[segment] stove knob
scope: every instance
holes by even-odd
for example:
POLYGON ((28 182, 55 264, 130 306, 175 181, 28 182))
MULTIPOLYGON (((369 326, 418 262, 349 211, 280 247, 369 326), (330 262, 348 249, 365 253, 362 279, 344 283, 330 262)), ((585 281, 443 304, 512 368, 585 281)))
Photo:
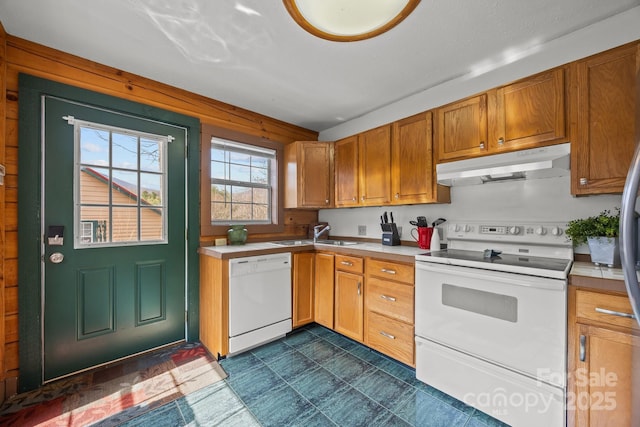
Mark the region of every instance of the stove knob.
POLYGON ((551 234, 555 236, 559 236, 562 235, 563 231, 561 228, 557 227, 553 227, 551 230, 551 234))
POLYGON ((513 226, 508 229, 509 233, 513 235, 516 235, 520 233, 520 228, 517 226, 513 226))
POLYGON ((467 232, 468 232, 472 231, 472 227, 469 225, 465 225, 464 227, 464 231, 467 232))
POLYGON ((541 236, 546 234, 546 229, 543 227, 537 227, 535 231, 536 234, 541 235, 541 236))
POLYGON ((456 224, 453 227, 454 232, 459 232, 461 229, 460 225, 456 224))

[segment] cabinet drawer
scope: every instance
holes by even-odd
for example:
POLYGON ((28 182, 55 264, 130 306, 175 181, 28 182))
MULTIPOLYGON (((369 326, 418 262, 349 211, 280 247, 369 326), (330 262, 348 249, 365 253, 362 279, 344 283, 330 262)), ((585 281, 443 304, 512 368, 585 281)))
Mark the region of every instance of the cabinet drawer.
POLYGON ((375 277, 367 277, 366 300, 366 305, 367 309, 408 323, 414 324, 414 286, 386 281, 375 277))
POLYGON ((617 326, 640 330, 637 321, 627 316, 633 314, 628 297, 587 291, 576 290, 576 316, 579 318, 592 320, 617 326))
POLYGON ((364 263, 362 258, 342 255, 335 254, 335 264, 336 270, 344 271, 359 274, 363 274, 363 267, 364 263))
POLYGON ((400 264, 383 260, 371 259, 367 259, 366 274, 381 277, 388 279, 402 282, 413 285, 414 283, 414 269, 413 265, 400 264))
POLYGON ((367 340, 367 344, 371 347, 404 363, 414 366, 414 327, 405 323, 380 315, 374 312, 368 312, 367 340))

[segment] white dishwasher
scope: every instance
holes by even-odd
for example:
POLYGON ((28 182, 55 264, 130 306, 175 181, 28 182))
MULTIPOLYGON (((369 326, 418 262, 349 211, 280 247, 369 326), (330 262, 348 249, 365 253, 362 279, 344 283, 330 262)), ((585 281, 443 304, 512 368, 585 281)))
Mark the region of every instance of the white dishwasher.
POLYGON ((292 330, 291 257, 291 253, 274 254, 230 259, 229 264, 229 356, 233 355, 281 337, 292 330))

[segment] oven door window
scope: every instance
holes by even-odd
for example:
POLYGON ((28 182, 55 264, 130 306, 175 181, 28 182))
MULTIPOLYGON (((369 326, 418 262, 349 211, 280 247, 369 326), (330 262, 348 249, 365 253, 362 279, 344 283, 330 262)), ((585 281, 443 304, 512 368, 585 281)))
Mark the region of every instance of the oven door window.
POLYGON ((451 307, 515 323, 518 319, 518 301, 516 297, 511 296, 443 283, 442 286, 442 304, 451 307))

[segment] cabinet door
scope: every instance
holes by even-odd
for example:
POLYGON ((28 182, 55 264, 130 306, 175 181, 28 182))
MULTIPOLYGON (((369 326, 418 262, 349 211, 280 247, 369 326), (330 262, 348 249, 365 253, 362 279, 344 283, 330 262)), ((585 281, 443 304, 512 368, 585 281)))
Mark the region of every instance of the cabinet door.
POLYGON ((312 142, 306 141, 301 143, 299 157, 300 161, 299 166, 300 179, 299 186, 300 207, 311 208, 328 208, 332 206, 333 202, 333 144, 330 142, 312 142))
POLYGON ((487 143, 488 130, 487 119, 487 95, 484 94, 442 107, 437 109, 436 132, 438 153, 436 159, 443 160, 475 156, 486 153, 488 148, 487 143))
POLYGON ((565 68, 556 68, 490 92, 489 119, 491 130, 490 134, 489 147, 491 151, 509 150, 531 148, 540 145, 567 142, 567 137, 565 91, 565 68))
POLYGON ((358 341, 363 341, 363 321, 364 281, 363 276, 340 271, 335 272, 335 318, 334 316, 335 331, 358 341))
POLYGON ((639 72, 640 44, 634 43, 575 63, 575 78, 573 104, 577 114, 576 121, 575 138, 572 142, 572 194, 622 193, 636 142, 636 133, 635 124, 637 107, 637 76, 639 72))
POLYGON ((292 325, 294 328, 314 321, 314 295, 313 291, 314 269, 314 253, 311 252, 293 253, 293 290, 292 294, 293 306, 293 316, 292 325))
POLYGON ((567 403, 569 411, 575 411, 576 426, 618 426, 636 426, 640 416, 640 409, 637 403, 640 397, 640 338, 632 335, 603 328, 578 324, 578 333, 576 338, 580 341, 577 346, 578 352, 575 372, 569 375, 574 386, 575 394, 569 393, 567 403))
POLYGON ((432 112, 427 112, 394 123, 391 150, 392 165, 391 170, 393 204, 426 203, 434 201, 434 192, 435 166, 433 154, 432 121, 432 112))
POLYGON ((335 173, 335 203, 336 207, 355 206, 359 205, 358 183, 358 169, 359 165, 358 156, 358 135, 339 140, 335 144, 334 149, 335 155, 334 159, 335 173))
POLYGON ((334 254, 315 253, 315 283, 314 314, 315 322, 329 328, 334 329, 334 254))
POLYGON ((297 141, 285 146, 284 153, 285 166, 284 171, 284 187, 285 191, 284 208, 328 208, 333 206, 333 142, 323 141, 297 141))
POLYGON ((359 134, 359 172, 361 205, 382 205, 390 203, 391 187, 391 165, 390 161, 391 125, 385 125, 359 134))

